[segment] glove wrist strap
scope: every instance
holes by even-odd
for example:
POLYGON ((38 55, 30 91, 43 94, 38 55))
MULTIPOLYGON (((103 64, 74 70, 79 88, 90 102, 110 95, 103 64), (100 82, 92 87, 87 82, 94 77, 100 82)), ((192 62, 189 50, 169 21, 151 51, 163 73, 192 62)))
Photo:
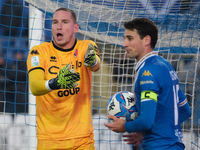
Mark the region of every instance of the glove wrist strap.
POLYGON ((45 83, 45 86, 48 91, 52 91, 52 90, 49 86, 49 81, 48 79, 45 83))
POLYGON ((51 79, 45 82, 45 86, 47 89, 47 90, 51 91, 56 89, 60 89, 59 88, 57 85, 56 78, 52 78, 54 79, 51 79))

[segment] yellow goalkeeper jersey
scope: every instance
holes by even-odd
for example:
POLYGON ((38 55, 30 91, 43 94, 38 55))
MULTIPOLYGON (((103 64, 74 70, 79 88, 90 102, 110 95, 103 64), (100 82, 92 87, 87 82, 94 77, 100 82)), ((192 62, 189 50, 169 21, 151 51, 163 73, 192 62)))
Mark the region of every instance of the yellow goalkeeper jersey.
POLYGON ((64 140, 83 137, 89 136, 92 134, 93 130, 91 114, 91 93, 90 95, 91 87, 92 73, 88 68, 84 66, 84 56, 87 49, 89 42, 96 46, 95 42, 88 40, 79 40, 77 39, 73 47, 70 49, 65 50, 58 47, 52 42, 46 42, 39 45, 35 46, 30 50, 27 61, 28 72, 34 71, 36 69, 43 69, 45 76, 45 81, 56 77, 60 69, 64 67, 65 65, 70 64, 76 71, 80 73, 80 81, 78 82, 78 86, 72 89, 64 89, 54 90, 48 93, 41 96, 36 96, 37 114, 37 138, 47 140, 64 140))

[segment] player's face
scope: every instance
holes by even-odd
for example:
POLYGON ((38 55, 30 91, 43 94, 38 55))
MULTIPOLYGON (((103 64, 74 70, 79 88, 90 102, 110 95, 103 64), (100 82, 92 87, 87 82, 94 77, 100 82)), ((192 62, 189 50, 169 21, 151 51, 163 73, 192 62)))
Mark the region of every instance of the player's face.
POLYGON ((140 60, 145 54, 144 55, 145 51, 145 38, 141 39, 139 35, 135 29, 134 30, 130 30, 126 29, 124 35, 124 39, 123 46, 125 47, 127 55, 130 58, 137 58, 135 59, 140 60))
POLYGON ((78 24, 74 23, 74 21, 70 12, 66 12, 66 11, 61 10, 56 12, 55 12, 53 16, 52 27, 52 33, 55 45, 56 45, 61 48, 66 49, 70 48, 74 45, 75 39, 75 34, 78 30, 79 26, 78 24))

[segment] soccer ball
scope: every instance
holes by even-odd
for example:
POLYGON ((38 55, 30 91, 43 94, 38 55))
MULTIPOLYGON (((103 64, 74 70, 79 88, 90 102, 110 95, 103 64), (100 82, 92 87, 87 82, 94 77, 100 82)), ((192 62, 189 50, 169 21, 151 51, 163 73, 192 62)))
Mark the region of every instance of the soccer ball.
POLYGON ((138 114, 136 110, 135 103, 136 102, 134 98, 134 94, 130 92, 124 91, 120 91, 122 92, 118 92, 113 95, 112 95, 107 104, 107 114, 109 115, 113 115, 121 119, 122 119, 127 122, 130 121, 134 120, 137 116, 137 114, 138 114))

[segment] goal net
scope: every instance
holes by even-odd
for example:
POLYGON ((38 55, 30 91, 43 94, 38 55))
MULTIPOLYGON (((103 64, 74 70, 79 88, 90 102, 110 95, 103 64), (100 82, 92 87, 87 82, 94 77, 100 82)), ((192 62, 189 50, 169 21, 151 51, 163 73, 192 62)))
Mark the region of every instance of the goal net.
POLYGON ((200 0, 99 0, 10 0, 10 3, 6 3, 6 0, 0 2, 1 7, 0 22, 0 114, 0 143, 0 149, 5 150, 15 150, 19 149, 24 150, 35 150, 37 142, 36 137, 36 111, 35 98, 30 92, 28 86, 28 80, 26 66, 26 61, 27 55, 31 47, 42 42, 52 40, 51 31, 51 21, 53 13, 58 7, 66 7, 72 9, 76 12, 80 27, 76 37, 81 40, 84 39, 90 39, 96 42, 100 50, 101 64, 101 69, 97 72, 93 73, 92 88, 92 111, 95 139, 95 145, 97 150, 130 150, 136 148, 123 142, 122 134, 115 133, 109 130, 104 126, 104 122, 108 121, 106 115, 106 106, 109 99, 113 94, 119 91, 133 91, 133 87, 135 74, 134 68, 136 61, 127 57, 124 48, 122 47, 124 30, 123 23, 136 17, 146 17, 152 19, 158 27, 159 31, 159 38, 155 50, 172 64, 176 71, 180 81, 180 87, 187 96, 192 112, 192 116, 182 124, 183 136, 183 141, 187 150, 196 150, 200 149, 200 137, 199 133, 200 117, 200 93, 199 89, 200 83, 199 81, 200 77, 199 55, 200 41, 200 0), (8 13, 2 11, 5 6, 8 13), (20 21, 20 24, 13 24, 20 21), (7 29, 7 33, 3 32, 7 29))

